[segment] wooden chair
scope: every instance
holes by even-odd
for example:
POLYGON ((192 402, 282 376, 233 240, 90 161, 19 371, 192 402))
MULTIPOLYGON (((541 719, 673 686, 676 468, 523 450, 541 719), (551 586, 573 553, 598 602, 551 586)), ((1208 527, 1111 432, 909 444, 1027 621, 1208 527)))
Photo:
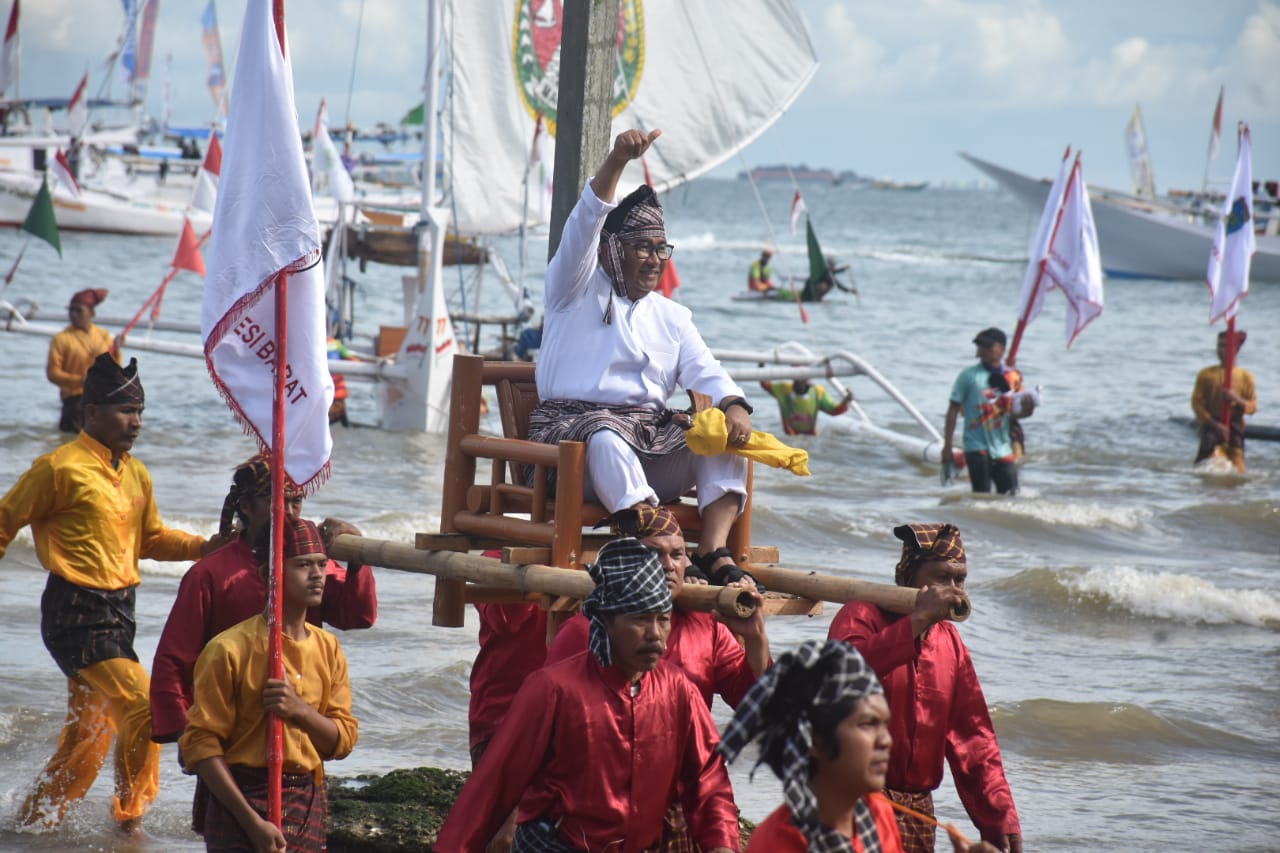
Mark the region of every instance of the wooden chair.
MULTIPOLYGON (((538 403, 533 363, 486 361, 477 356, 455 355, 451 394, 451 414, 445 463, 441 526, 442 539, 431 546, 470 550, 507 546, 525 546, 549 550, 549 565, 578 569, 608 536, 587 532, 611 513, 602 505, 584 501, 585 443, 566 441, 554 446, 528 440, 528 418, 538 403), (479 434, 480 404, 484 386, 494 386, 504 436, 500 438, 479 434), (476 481, 478 459, 491 459, 489 482, 476 481), (548 474, 556 472, 556 488, 550 488, 548 474), (532 468, 532 480, 526 480, 525 471, 532 468)), ((461 626, 467 599, 465 585, 457 580, 437 579, 433 624, 461 626)), ((749 465, 747 506, 733 527, 727 545, 740 564, 750 558, 751 504, 751 470, 749 465)), ((696 504, 683 499, 669 506, 692 545, 701 535, 701 520, 696 504)))

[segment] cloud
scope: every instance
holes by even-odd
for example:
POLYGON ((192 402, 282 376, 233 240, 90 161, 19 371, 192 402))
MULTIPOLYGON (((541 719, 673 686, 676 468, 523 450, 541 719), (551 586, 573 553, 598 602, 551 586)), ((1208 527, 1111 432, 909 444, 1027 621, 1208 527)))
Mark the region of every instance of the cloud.
POLYGON ((1274 115, 1280 111, 1280 4, 1273 2, 1259 2, 1257 11, 1247 19, 1235 44, 1234 52, 1238 60, 1237 81, 1246 98, 1248 111, 1257 110, 1264 114, 1274 115))

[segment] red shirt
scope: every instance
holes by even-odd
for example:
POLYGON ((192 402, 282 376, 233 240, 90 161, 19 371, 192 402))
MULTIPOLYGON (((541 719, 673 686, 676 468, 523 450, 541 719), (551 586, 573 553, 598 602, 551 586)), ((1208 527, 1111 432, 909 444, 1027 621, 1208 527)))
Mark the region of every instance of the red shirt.
POLYGON ((851 642, 876 672, 884 688, 892 714, 890 725, 893 743, 886 788, 909 792, 933 792, 942 782, 944 757, 949 764, 958 794, 983 839, 999 845, 1007 834, 1020 833, 1019 819, 1004 772, 1001 754, 984 696, 969 653, 953 623, 943 621, 929 628, 918 641, 913 637, 910 619, 883 611, 876 605, 855 601, 844 604, 832 622, 828 637, 851 642))
POLYGON ((480 617, 479 650, 473 664, 470 680, 470 702, 469 709, 470 745, 472 749, 492 738, 514 697, 529 674, 541 668, 547 657, 547 612, 537 604, 478 604, 476 608, 480 617))
MULTIPOLYGON (((789 807, 785 803, 758 825, 751 835, 746 853, 809 853, 808 840, 793 822, 789 807)), ((882 853, 903 853, 903 847, 894 812, 888 801, 882 794, 872 793, 865 798, 870 807, 878 830, 882 853)), ((856 834, 852 839, 852 848, 855 853, 864 853, 864 848, 856 834)))
MULTIPOLYGON (((665 660, 679 667, 702 695, 708 707, 712 705, 713 695, 717 693, 732 707, 736 707, 757 679, 747 659, 745 650, 729 630, 710 613, 672 611, 672 625, 665 660)), ((555 637, 546 659, 549 664, 588 649, 589 621, 580 613, 565 622, 555 637)))
POLYGON ((469 853, 481 850, 518 803, 518 823, 542 819, 558 822, 563 839, 575 846, 594 851, 607 849, 613 853, 638 853, 661 843, 664 814, 679 784, 691 836, 705 849, 739 847, 737 812, 725 763, 715 748, 719 738, 707 707, 686 677, 664 661, 639 681, 637 692, 617 667, 602 667, 588 651, 533 672, 515 698, 509 712, 451 810, 433 848, 440 853, 469 853))
MULTIPOLYGON (((243 538, 237 538, 195 563, 184 576, 158 644, 152 668, 150 692, 153 740, 160 743, 176 741, 184 730, 193 697, 193 677, 196 660, 207 643, 217 634, 264 611, 267 599, 267 586, 258 574, 256 558, 243 538)), ((322 605, 308 612, 308 621, 318 626, 325 622, 338 629, 369 628, 377 619, 377 603, 374 573, 366 566, 349 572, 331 560, 328 564, 322 605)))

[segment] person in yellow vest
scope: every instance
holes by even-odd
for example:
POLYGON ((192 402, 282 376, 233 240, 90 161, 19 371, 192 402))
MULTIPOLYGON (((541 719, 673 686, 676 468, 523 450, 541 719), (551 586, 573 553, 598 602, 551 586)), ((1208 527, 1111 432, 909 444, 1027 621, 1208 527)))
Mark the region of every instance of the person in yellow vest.
POLYGON ((763 381, 760 386, 772 395, 778 403, 785 435, 816 435, 817 416, 820 411, 835 416, 847 411, 853 399, 852 391, 847 390, 839 401, 832 397, 821 384, 811 383, 806 379, 800 378, 793 381, 763 381))
MULTIPOLYGON (((1206 367, 1198 372, 1191 400, 1192 408, 1198 423, 1200 443, 1195 462, 1199 462, 1213 455, 1219 446, 1225 446, 1226 455, 1240 472, 1245 472, 1244 451, 1244 417, 1257 411, 1256 380, 1251 372, 1239 366, 1233 366, 1231 390, 1225 390, 1225 369, 1227 349, 1227 332, 1219 333, 1217 347, 1219 364, 1206 367), (1229 430, 1221 421, 1225 405, 1229 400, 1231 407, 1229 430)), ((1236 356, 1248 336, 1243 330, 1234 332, 1236 356)))
POLYGON ((70 324, 51 339, 46 371, 48 380, 59 387, 62 407, 59 429, 64 432, 79 433, 83 425, 82 400, 85 376, 96 358, 111 349, 114 340, 110 333, 94 324, 95 307, 106 298, 108 290, 100 288, 82 290, 73 295, 68 308, 70 324))
POLYGON ((751 264, 748 276, 748 290, 756 292, 767 292, 777 289, 772 280, 772 270, 771 261, 772 253, 770 249, 766 248, 762 250, 760 258, 751 264))

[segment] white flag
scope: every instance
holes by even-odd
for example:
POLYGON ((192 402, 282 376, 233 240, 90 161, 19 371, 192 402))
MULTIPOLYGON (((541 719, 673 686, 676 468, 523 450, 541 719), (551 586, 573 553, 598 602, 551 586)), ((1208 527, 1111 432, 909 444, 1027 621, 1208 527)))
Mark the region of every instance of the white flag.
POLYGON ((191 203, 191 207, 212 214, 216 206, 218 186, 220 178, 222 158, 222 150, 216 130, 211 130, 209 140, 204 158, 196 176, 191 203))
POLYGON ((1066 317, 1066 344, 1069 348, 1082 330, 1103 311, 1103 279, 1096 230, 1081 165, 1078 158, 1063 199, 1062 215, 1045 264, 1045 276, 1052 287, 1061 289, 1068 302, 1066 317))
POLYGON ((237 89, 229 117, 204 292, 202 323, 206 359, 213 381, 237 417, 265 449, 270 447, 276 337, 274 310, 279 273, 288 272, 288 334, 284 469, 290 480, 304 491, 319 485, 328 474, 331 440, 327 413, 335 390, 327 367, 324 316, 324 279, 320 261, 320 234, 313 209, 304 154, 296 120, 291 67, 281 51, 272 20, 270 0, 248 0, 236 70, 237 89))
POLYGON ((73 198, 78 198, 81 194, 81 189, 76 179, 68 159, 62 150, 58 149, 53 160, 47 168, 65 188, 73 198))
POLYGON ((1239 151, 1232 182, 1216 231, 1207 273, 1207 282, 1211 295, 1210 324, 1235 316, 1241 298, 1247 294, 1251 262, 1256 246, 1254 228, 1251 168, 1251 138, 1248 126, 1241 122, 1239 136, 1239 151))
POLYGON ((798 188, 795 192, 791 208, 790 229, 793 237, 796 233, 798 221, 802 213, 806 212, 806 206, 802 198, 798 188))
POLYGON ((312 166, 314 178, 318 180, 322 174, 327 176, 329 193, 342 204, 354 201, 355 193, 353 183, 329 134, 326 101, 322 98, 318 112, 313 137, 313 147, 312 166))
POLYGON ((18 35, 19 9, 19 0, 12 0, 12 4, 2 48, 0 48, 0 95, 4 94, 10 86, 16 84, 18 76, 19 58, 18 35))
POLYGON ((1042 263, 1048 254, 1059 209, 1062 205, 1069 168, 1071 150, 1069 146, 1060 165, 1060 170, 1051 188, 1036 232, 1029 247, 1029 262, 1021 292, 1017 315, 1020 323, 1029 324, 1040 312, 1047 287, 1042 281, 1042 263))
POLYGON ((79 83, 68 104, 68 133, 75 139, 82 138, 88 124, 87 89, 88 75, 87 71, 79 83))

